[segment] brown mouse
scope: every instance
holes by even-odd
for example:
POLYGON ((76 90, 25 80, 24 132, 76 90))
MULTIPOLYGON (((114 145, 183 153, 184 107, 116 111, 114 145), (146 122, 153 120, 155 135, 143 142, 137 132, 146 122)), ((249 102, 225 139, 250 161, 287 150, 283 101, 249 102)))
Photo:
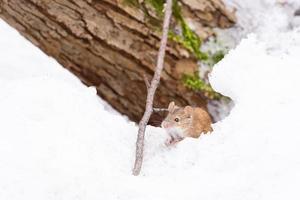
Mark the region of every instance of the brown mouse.
POLYGON ((187 137, 197 138, 203 133, 207 133, 213 131, 211 124, 211 120, 210 116, 207 111, 201 108, 197 107, 193 107, 189 106, 181 107, 176 106, 174 102, 171 102, 168 107, 168 113, 167 117, 163 121, 161 125, 166 131, 169 134, 170 138, 166 143, 166 145, 171 145, 176 143, 182 140, 187 137))

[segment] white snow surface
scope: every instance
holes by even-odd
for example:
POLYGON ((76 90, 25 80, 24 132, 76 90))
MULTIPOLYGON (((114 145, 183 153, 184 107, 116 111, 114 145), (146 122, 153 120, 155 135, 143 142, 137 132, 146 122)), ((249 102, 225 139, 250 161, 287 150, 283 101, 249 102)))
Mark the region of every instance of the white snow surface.
MULTIPOLYGON (((0 199, 7 200, 117 200, 162 200, 203 199, 208 200, 299 199, 300 171, 300 125, 298 121, 300 96, 300 29, 289 27, 290 15, 281 6, 274 2, 274 7, 278 12, 269 11, 270 18, 282 19, 267 25, 263 23, 236 46, 214 69, 210 77, 210 81, 215 89, 233 99, 235 106, 228 117, 214 125, 214 132, 199 139, 186 139, 173 148, 168 148, 163 145, 167 135, 160 128, 148 127, 146 135, 145 158, 141 176, 135 177, 130 174, 134 159, 135 143, 137 131, 136 125, 118 114, 96 95, 95 89, 86 87, 70 73, 27 41, 5 23, 0 21, 0 162, 0 199)), ((253 9, 251 13, 257 14, 253 9)))
MULTIPOLYGON (((269 33, 276 33, 272 35, 275 35, 279 32, 286 31, 290 29, 295 27, 300 26, 299 19, 300 17, 295 17, 294 12, 298 9, 300 9, 300 0, 224 0, 229 8, 236 9, 237 23, 234 28, 230 29, 225 29, 219 30, 220 32, 219 37, 220 41, 219 42, 225 46, 234 47, 240 43, 241 39, 245 38, 247 34, 255 32, 258 37, 262 37, 269 36, 269 33)), ((263 38, 264 41, 267 38, 263 38)))

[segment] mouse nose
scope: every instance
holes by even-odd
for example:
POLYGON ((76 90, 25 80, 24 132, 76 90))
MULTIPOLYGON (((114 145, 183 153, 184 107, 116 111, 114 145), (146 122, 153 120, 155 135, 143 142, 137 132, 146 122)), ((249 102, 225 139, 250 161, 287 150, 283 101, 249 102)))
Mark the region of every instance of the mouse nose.
POLYGON ((163 128, 167 128, 171 125, 167 122, 163 121, 161 124, 161 127, 163 128))

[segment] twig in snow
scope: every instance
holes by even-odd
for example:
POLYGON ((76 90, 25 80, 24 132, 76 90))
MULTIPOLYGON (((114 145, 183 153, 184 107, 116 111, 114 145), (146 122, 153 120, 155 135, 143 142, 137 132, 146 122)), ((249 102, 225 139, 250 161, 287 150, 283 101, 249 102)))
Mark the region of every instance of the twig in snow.
POLYGON ((150 84, 148 79, 146 75, 145 74, 143 75, 144 81, 147 89, 147 93, 150 87, 150 84))
POLYGON ((161 43, 158 55, 157 63, 154 76, 148 89, 147 94, 146 106, 144 114, 140 122, 139 123, 139 127, 136 144, 136 156, 133 170, 132 174, 136 176, 140 173, 142 165, 143 160, 144 140, 146 126, 153 111, 153 103, 155 92, 159 84, 161 72, 163 68, 164 59, 165 55, 165 51, 167 42, 170 20, 172 13, 172 0, 167 0, 166 6, 165 9, 165 13, 163 27, 163 33, 161 41, 161 43))
POLYGON ((165 108, 153 108, 153 112, 164 112, 169 110, 165 108))

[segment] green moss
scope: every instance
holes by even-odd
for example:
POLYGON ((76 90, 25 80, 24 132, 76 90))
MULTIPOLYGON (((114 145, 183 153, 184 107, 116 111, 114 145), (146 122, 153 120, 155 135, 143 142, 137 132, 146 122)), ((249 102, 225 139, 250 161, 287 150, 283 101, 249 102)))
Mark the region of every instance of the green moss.
MULTIPOLYGON (((201 42, 196 38, 193 37, 193 36, 188 39, 186 39, 186 37, 178 35, 171 31, 169 31, 169 39, 170 39, 180 44, 189 51, 199 60, 207 60, 208 56, 206 53, 200 51, 201 42), (197 48, 199 45, 199 49, 197 48)), ((188 34, 185 36, 189 35, 191 34, 188 34)))
POLYGON ((219 50, 214 53, 208 53, 208 59, 202 62, 205 64, 209 66, 209 67, 213 67, 216 64, 223 59, 227 51, 225 50, 219 50))
MULTIPOLYGON (((173 0, 173 15, 175 19, 177 24, 181 27, 182 33, 183 34, 179 35, 171 31, 170 30, 169 38, 174 41, 179 43, 182 45, 192 53, 197 59, 202 60, 207 60, 208 56, 207 53, 202 52, 201 53, 200 48, 202 44, 202 41, 198 35, 188 26, 183 17, 181 13, 181 8, 178 3, 178 0, 173 0)), ((165 0, 146 0, 143 2, 153 7, 158 17, 161 18, 163 17, 163 12, 165 0)), ((139 7, 139 3, 138 0, 123 0, 128 4, 134 6, 139 7)), ((145 15, 149 15, 146 10, 145 11, 145 15)))
POLYGON ((183 21, 182 24, 184 43, 185 41, 185 46, 189 46, 193 51, 194 55, 200 60, 207 60, 208 56, 207 54, 201 51, 200 50, 200 49, 202 42, 201 40, 195 32, 191 30, 187 24, 183 21))
POLYGON ((155 9, 156 13, 159 17, 163 17, 163 13, 164 5, 165 1, 163 0, 145 0, 145 4, 146 3, 150 5, 155 9))
POLYGON ((139 7, 139 3, 138 0, 124 0, 123 3, 124 3, 131 6, 138 7, 139 7))
POLYGON ((220 50, 216 52, 211 56, 211 58, 213 62, 213 64, 216 64, 217 63, 223 59, 225 55, 225 52, 221 50, 220 50))
MULTIPOLYGON (((217 52, 216 54, 210 55, 207 53, 200 50, 201 49, 202 41, 200 37, 190 28, 184 19, 182 15, 181 8, 177 0, 173 0, 173 16, 177 25, 182 29, 180 34, 175 33, 175 31, 171 30, 169 32, 169 39, 174 41, 180 44, 185 48, 199 60, 211 66, 220 61, 224 56, 224 52, 217 52)), ((183 75, 183 82, 185 86, 195 91, 202 91, 208 98, 213 99, 220 99, 222 96, 211 88, 211 86, 201 79, 198 74, 192 75, 194 76, 188 75, 183 75)), ((145 0, 143 5, 146 4, 150 5, 155 11, 158 19, 152 18, 145 7, 139 4, 138 0, 123 0, 131 5, 142 8, 145 12, 145 14, 149 17, 149 21, 153 24, 160 25, 163 17, 163 12, 164 8, 165 0, 145 0)))
POLYGON ((193 74, 195 75, 183 75, 183 82, 186 87, 195 91, 200 91, 204 93, 207 98, 217 100, 221 99, 222 95, 214 91, 212 87, 208 84, 203 81, 199 76, 198 73, 193 74))
POLYGON ((196 58, 200 60, 206 60, 209 56, 205 53, 200 51, 200 48, 202 44, 202 41, 200 37, 188 26, 183 17, 181 13, 181 8, 179 5, 177 0, 174 0, 173 7, 173 15, 177 22, 180 26, 182 31, 182 35, 176 35, 175 33, 171 33, 171 37, 170 38, 177 42, 181 44, 186 48, 192 53, 193 53, 196 58))
POLYGON ((161 30, 161 26, 163 14, 164 2, 163 0, 144 0, 143 3, 139 3, 139 0, 123 0, 122 3, 126 5, 135 7, 142 10, 144 13, 150 27, 154 29, 160 28, 161 30), (157 16, 158 17, 154 17, 149 11, 145 5, 145 4, 150 5, 157 16))

